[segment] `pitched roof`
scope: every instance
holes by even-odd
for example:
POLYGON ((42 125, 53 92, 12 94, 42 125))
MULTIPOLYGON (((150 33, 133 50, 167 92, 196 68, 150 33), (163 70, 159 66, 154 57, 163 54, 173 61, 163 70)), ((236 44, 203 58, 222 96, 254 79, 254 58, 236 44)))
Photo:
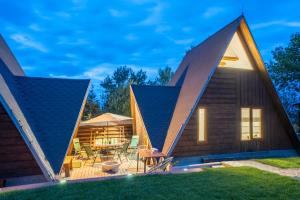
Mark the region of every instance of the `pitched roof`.
POLYGON ((0 33, 0 59, 2 59, 7 66, 14 75, 24 76, 24 72, 18 62, 10 49, 6 43, 4 39, 0 33))
MULTIPOLYGON (((13 75, 3 61, 0 58, 0 75, 4 78, 5 82, 22 113, 42 151, 46 158, 50 164, 52 169, 55 174, 59 173, 73 134, 76 126, 79 120, 79 116, 86 98, 86 95, 90 80, 55 79, 57 78, 43 78, 19 76, 13 75)), ((24 123, 19 126, 23 127, 24 123)), ((20 119, 17 120, 21 123, 20 119)), ((2 91, 0 91, 2 96, 2 91)), ((9 100, 4 98, 4 100, 9 100)))
POLYGON ((167 135, 163 150, 164 153, 170 154, 173 150, 185 127, 191 115, 194 111, 211 77, 214 73, 224 54, 235 32, 239 31, 244 38, 249 48, 249 50, 260 73, 261 73, 265 83, 280 114, 281 119, 282 119, 296 149, 300 152, 300 144, 294 130, 284 109, 264 65, 264 63, 243 15, 242 15, 200 44, 191 50, 183 59, 173 78, 168 85, 174 86, 181 82, 182 77, 184 77, 182 85, 167 135))
POLYGON ((180 92, 173 115, 168 131, 163 151, 165 153, 169 153, 179 134, 184 128, 197 102, 200 98, 206 86, 218 65, 231 39, 238 28, 242 17, 241 16, 229 24, 187 53, 169 84, 170 85, 175 85, 183 74, 186 73, 180 92))
POLYGON ((143 120, 145 126, 152 146, 161 150, 162 150, 167 132, 169 125, 174 109, 178 96, 181 87, 165 86, 140 86, 132 85, 131 87, 137 104, 141 113, 143 120))

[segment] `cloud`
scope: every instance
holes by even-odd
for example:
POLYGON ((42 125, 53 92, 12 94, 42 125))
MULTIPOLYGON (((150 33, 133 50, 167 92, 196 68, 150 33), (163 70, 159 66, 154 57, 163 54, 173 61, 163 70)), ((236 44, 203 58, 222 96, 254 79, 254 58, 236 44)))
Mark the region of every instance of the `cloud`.
POLYGON ((207 8, 203 14, 203 17, 206 18, 210 18, 217 15, 218 14, 224 11, 225 10, 221 7, 210 7, 208 8, 207 8))
POLYGON ((13 34, 12 36, 11 34, 11 39, 12 39, 16 42, 22 45, 22 46, 32 48, 44 53, 49 51, 48 50, 48 49, 43 46, 42 44, 35 41, 28 36, 21 34, 13 34))
POLYGON ((126 15, 127 13, 124 11, 122 11, 114 9, 108 9, 109 14, 113 17, 122 17, 126 15))
POLYGON ((192 43, 195 39, 193 38, 188 38, 188 39, 174 40, 175 44, 184 45, 188 45, 192 43))
POLYGON ((132 34, 127 34, 126 36, 125 34, 125 39, 129 41, 134 41, 138 39, 138 37, 136 35, 132 34))
POLYGON ((149 10, 150 14, 143 20, 137 23, 136 25, 144 26, 155 25, 159 24, 161 21, 162 13, 165 8, 166 8, 166 4, 161 2, 158 2, 155 6, 150 9, 149 10))
POLYGON ((254 24, 250 27, 254 30, 254 29, 258 29, 267 28, 273 26, 278 26, 295 27, 300 27, 300 21, 291 21, 279 20, 276 20, 272 21, 265 22, 254 24))
POLYGON ((37 32, 43 31, 43 29, 37 24, 32 24, 29 26, 29 30, 30 29, 37 32))

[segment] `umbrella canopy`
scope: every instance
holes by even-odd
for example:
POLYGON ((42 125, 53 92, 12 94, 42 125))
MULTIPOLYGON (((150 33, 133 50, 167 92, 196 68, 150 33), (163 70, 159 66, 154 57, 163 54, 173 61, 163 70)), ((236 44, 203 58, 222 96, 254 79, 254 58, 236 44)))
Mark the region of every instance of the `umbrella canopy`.
POLYGON ((105 113, 96 117, 86 121, 82 121, 80 124, 80 126, 108 126, 121 125, 132 124, 132 118, 125 116, 115 114, 111 113, 105 113))

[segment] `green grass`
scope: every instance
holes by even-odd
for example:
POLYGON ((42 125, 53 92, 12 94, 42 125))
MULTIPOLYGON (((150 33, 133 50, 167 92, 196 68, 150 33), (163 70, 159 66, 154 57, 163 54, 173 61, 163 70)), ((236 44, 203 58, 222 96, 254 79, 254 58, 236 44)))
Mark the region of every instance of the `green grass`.
POLYGON ((300 168, 300 157, 291 157, 287 158, 275 158, 261 159, 255 160, 261 163, 277 167, 285 169, 290 168, 300 168))
POLYGON ((104 199, 153 199, 157 200, 162 199, 201 199, 205 200, 228 199, 241 199, 245 200, 254 199, 300 199, 300 181, 291 178, 285 177, 248 167, 241 167, 239 168, 232 168, 210 169, 198 173, 178 174, 142 176, 132 176, 121 179, 94 182, 71 184, 59 185, 43 188, 31 190, 0 193, 0 199, 20 200, 39 199, 57 199, 62 200, 85 199, 89 200, 104 199))

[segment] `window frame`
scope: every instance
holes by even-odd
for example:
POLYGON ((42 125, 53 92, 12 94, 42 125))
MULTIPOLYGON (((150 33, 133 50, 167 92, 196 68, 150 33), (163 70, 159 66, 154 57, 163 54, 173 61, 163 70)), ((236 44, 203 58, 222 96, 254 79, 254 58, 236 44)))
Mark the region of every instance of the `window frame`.
POLYGON ((197 116, 197 144, 200 144, 207 143, 207 108, 203 107, 198 107, 197 116), (204 140, 200 140, 200 111, 201 109, 204 110, 204 140))
POLYGON ((264 136, 263 131, 263 108, 261 107, 253 107, 247 106, 243 107, 240 107, 240 115, 243 108, 249 108, 250 110, 250 139, 248 140, 243 140, 242 137, 242 128, 241 124, 242 120, 242 116, 240 116, 240 134, 239 132, 240 137, 240 141, 244 142, 251 141, 256 141, 263 140, 264 136), (260 110, 260 137, 258 138, 254 138, 253 135, 253 110, 256 110, 254 109, 260 110))

